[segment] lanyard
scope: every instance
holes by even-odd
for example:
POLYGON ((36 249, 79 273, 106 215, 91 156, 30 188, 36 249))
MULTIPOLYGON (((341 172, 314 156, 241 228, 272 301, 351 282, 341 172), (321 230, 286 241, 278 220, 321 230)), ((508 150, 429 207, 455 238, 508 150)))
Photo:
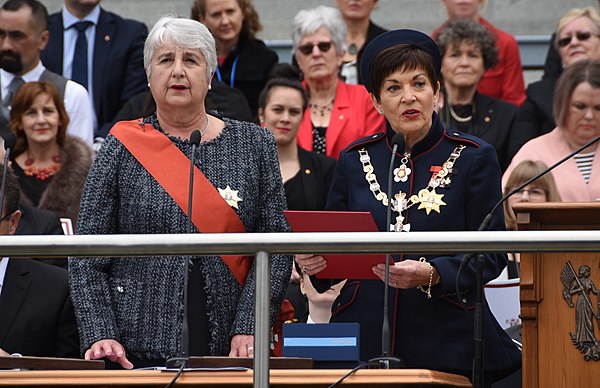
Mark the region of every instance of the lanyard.
MULTIPOLYGON (((230 87, 234 88, 235 75, 237 66, 239 59, 239 53, 234 60, 231 71, 231 75, 229 85, 230 87)), ((216 69, 216 74, 218 81, 223 82, 221 73, 218 65, 216 69)))

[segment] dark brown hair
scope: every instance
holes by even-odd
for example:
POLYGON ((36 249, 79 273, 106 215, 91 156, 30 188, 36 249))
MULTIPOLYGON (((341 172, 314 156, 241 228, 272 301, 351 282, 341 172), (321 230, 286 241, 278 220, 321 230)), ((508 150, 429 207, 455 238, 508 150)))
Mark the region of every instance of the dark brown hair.
POLYGON ((498 49, 496 45, 496 37, 484 26, 477 22, 470 20, 457 19, 448 22, 436 37, 436 41, 443 59, 448 49, 452 47, 457 48, 463 43, 469 43, 473 44, 480 49, 483 60, 484 69, 489 69, 495 66, 498 62, 498 49))
POLYGON ((59 117, 59 125, 57 137, 57 142, 59 146, 63 147, 66 136, 66 129, 70 120, 65 108, 64 103, 54 85, 47 82, 27 82, 20 87, 12 101, 10 115, 11 119, 10 123, 10 127, 17 139, 15 150, 15 155, 19 154, 27 149, 27 140, 25 133, 22 129, 22 118, 26 111, 30 109, 35 99, 42 94, 47 94, 53 102, 56 107, 59 117))
POLYGON ((564 70, 557 83, 554 96, 553 109, 555 120, 558 126, 564 129, 566 123, 572 95, 577 86, 586 82, 596 89, 600 88, 600 61, 596 60, 585 59, 573 63, 564 70))
POLYGON ((371 85, 373 95, 379 102, 381 88, 385 79, 391 74, 398 70, 407 71, 411 71, 417 69, 423 69, 435 92, 437 92, 437 84, 438 80, 432 58, 426 51, 416 46, 405 44, 399 44, 388 48, 379 53, 372 62, 369 72, 369 85, 371 85))

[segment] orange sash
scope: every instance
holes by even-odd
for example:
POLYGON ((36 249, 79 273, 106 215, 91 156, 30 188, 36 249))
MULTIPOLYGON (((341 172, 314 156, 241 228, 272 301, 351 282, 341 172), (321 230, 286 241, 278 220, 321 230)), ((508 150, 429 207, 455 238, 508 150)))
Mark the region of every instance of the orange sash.
MULTIPOLYGON (((187 216, 190 160, 162 133, 150 125, 140 126, 140 120, 119 122, 109 132, 118 139, 174 200, 187 216)), ((202 200, 194 200, 192 223, 203 233, 246 233, 245 227, 239 217, 200 170, 195 166, 194 171, 194 196, 202 195, 202 200)), ((252 263, 252 256, 229 255, 221 257, 241 285, 243 286, 252 263)))

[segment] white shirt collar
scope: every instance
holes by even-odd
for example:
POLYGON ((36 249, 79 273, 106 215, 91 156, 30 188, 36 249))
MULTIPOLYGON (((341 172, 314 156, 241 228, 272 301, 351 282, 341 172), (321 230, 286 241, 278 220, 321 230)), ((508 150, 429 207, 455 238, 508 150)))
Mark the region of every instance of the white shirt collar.
MULTIPOLYGON (((34 68, 28 72, 20 76, 26 82, 31 82, 38 81, 43 73, 46 69, 40 60, 34 68)), ((11 82, 16 76, 15 74, 7 72, 0 68, 0 84, 2 88, 2 96, 5 96, 9 86, 11 82)))
POLYGON ((89 14, 84 17, 85 18, 80 19, 70 13, 65 6, 62 7, 62 11, 63 27, 65 31, 70 28, 75 24, 81 21, 88 21, 94 24, 94 26, 98 24, 100 13, 100 4, 97 4, 89 14))
POLYGON ((2 257, 4 258, 0 258, 0 295, 1 295, 7 268, 9 259, 8 257, 2 257))

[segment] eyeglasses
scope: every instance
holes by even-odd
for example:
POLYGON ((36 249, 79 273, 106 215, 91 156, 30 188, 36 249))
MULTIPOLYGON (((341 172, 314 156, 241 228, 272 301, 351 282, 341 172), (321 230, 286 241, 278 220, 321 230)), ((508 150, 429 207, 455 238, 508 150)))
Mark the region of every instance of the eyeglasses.
POLYGON ((569 36, 559 39, 557 42, 558 47, 561 48, 565 47, 570 43, 571 43, 573 36, 577 36, 575 37, 580 41, 585 41, 589 39, 593 36, 597 36, 597 34, 592 34, 592 32, 586 31, 578 31, 573 35, 569 36))
POLYGON ((298 47, 298 50, 304 55, 310 55, 313 51, 314 47, 317 46, 320 51, 324 53, 328 52, 332 46, 332 42, 330 41, 328 42, 321 42, 314 44, 311 43, 303 45, 298 47))
POLYGON ((546 192, 545 190, 540 188, 536 188, 526 189, 525 188, 518 191, 513 194, 516 197, 522 197, 526 192, 530 198, 535 199, 545 199, 546 197, 546 192))

